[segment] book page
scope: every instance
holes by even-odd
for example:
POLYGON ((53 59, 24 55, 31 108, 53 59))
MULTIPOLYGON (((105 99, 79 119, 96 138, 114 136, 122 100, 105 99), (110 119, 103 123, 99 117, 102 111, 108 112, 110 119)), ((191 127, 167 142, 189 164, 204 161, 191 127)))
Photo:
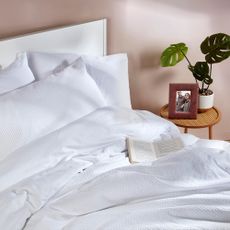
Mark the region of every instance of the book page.
POLYGON ((156 154, 154 149, 152 143, 138 140, 128 139, 128 149, 130 158, 132 162, 137 162, 152 161, 156 159, 156 154))
POLYGON ((174 139, 162 140, 153 142, 154 147, 156 152, 157 157, 160 157, 170 152, 177 151, 183 148, 184 146, 182 140, 179 138, 172 138, 174 139))
POLYGON ((182 149, 185 146, 180 138, 176 138, 165 140, 160 140, 152 142, 143 141, 141 140, 136 140, 128 137, 127 141, 129 158, 131 163, 138 162, 154 161, 158 158, 163 156, 171 152, 177 151, 182 149))

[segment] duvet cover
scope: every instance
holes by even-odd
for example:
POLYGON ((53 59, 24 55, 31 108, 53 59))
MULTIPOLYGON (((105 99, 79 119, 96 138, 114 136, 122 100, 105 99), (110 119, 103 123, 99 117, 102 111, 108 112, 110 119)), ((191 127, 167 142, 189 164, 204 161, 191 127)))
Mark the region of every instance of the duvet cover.
POLYGON ((89 114, 48 135, 35 140, 13 152, 0 162, 0 230, 7 230, 96 230, 174 230, 199 229, 216 230, 221 229, 226 230, 230 229, 230 145, 226 142, 201 140, 191 135, 181 135, 177 127, 171 123, 149 112, 143 111, 136 111, 124 108, 104 107, 89 114), (182 138, 185 146, 182 150, 171 153, 155 161, 141 164, 130 165, 127 157, 126 140, 127 136, 150 141, 160 139, 164 140, 176 137, 182 138))

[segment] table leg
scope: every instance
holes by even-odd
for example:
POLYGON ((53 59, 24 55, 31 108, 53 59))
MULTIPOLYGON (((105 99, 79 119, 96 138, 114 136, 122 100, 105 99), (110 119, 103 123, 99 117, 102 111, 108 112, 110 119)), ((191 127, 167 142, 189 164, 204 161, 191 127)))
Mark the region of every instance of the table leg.
POLYGON ((210 126, 208 127, 209 131, 209 139, 212 139, 213 137, 212 126, 210 126))
POLYGON ((184 128, 184 133, 188 133, 188 128, 184 128))

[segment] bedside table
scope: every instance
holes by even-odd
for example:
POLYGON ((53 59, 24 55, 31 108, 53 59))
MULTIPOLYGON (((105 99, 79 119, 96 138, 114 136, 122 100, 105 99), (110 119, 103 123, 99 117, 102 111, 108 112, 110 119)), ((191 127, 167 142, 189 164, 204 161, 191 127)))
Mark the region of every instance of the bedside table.
POLYGON ((209 134, 209 139, 212 139, 213 137, 212 127, 220 121, 221 116, 219 110, 215 107, 212 108, 205 112, 197 114, 197 119, 169 119, 168 116, 168 104, 167 104, 163 106, 160 111, 160 116, 164 118, 169 120, 179 127, 185 128, 184 129, 184 133, 188 133, 188 129, 190 128, 194 129, 203 128, 208 128, 209 134))

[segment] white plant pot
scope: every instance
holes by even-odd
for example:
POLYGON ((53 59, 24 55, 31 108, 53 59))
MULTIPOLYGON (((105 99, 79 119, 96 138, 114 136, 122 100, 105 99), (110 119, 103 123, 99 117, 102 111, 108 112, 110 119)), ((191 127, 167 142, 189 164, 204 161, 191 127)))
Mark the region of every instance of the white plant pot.
POLYGON ((198 110, 199 112, 203 112, 208 110, 214 106, 214 93, 210 95, 205 96, 207 95, 199 95, 199 99, 198 110))

